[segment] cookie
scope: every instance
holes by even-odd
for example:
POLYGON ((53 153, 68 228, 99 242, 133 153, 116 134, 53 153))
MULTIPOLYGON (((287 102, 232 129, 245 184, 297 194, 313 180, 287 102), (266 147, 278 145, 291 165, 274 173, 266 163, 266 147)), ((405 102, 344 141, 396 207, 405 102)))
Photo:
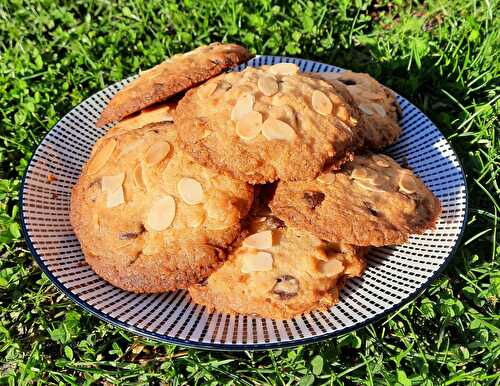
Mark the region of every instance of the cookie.
POLYGON ((350 244, 364 246, 370 245, 377 246, 405 243, 410 234, 419 234, 434 227, 441 210, 440 202, 417 176, 409 170, 401 167, 389 156, 372 154, 356 156, 353 161, 345 164, 341 171, 321 174, 315 181, 287 182, 279 182, 270 206, 275 214, 292 226, 310 231, 320 238, 334 242, 342 241, 350 244))
POLYGON ((169 123, 154 123, 140 129, 127 131, 120 135, 99 139, 72 193, 70 219, 76 235, 80 242, 87 262, 98 275, 119 288, 136 292, 160 292, 184 288, 205 278, 226 259, 225 249, 240 233, 240 220, 247 215, 253 201, 253 187, 223 174, 205 169, 180 150, 176 141, 176 132, 169 123))
POLYGON ((206 46, 202 46, 187 53, 175 55, 156 66, 141 73, 137 79, 133 81, 117 93, 106 106, 96 124, 98 128, 114 121, 120 120, 129 115, 155 103, 162 101, 178 93, 186 90, 218 74, 231 67, 247 60, 252 56, 246 48, 233 44, 212 43, 206 46))
POLYGON ((365 147, 373 149, 379 149, 395 142, 399 137, 401 133, 401 128, 398 122, 401 118, 401 111, 396 98, 393 92, 382 85, 369 75, 365 73, 357 73, 350 71, 344 71, 339 73, 329 72, 312 73, 311 76, 323 79, 333 84, 340 82, 344 84, 352 96, 356 104, 363 113, 364 126, 363 137, 365 147))
POLYGON ((194 285, 189 288, 189 292, 194 302, 206 306, 209 311, 217 311, 232 314, 247 314, 276 319, 288 319, 309 311, 328 308, 338 302, 340 291, 347 277, 360 276, 365 266, 363 255, 367 248, 355 247, 341 243, 329 243, 322 241, 306 231, 284 226, 281 221, 271 215, 266 217, 256 217, 250 224, 250 233, 233 252, 222 266, 210 276, 205 283, 194 285))
POLYGON ((138 129, 152 123, 169 122, 174 122, 175 112, 177 101, 172 102, 168 101, 166 102, 161 102, 146 108, 129 116, 108 130, 105 137, 110 137, 123 134, 129 131, 138 129))
POLYGON ((270 182, 280 179, 287 181, 315 178, 326 164, 336 168, 351 157, 353 150, 360 146, 360 129, 357 124, 360 113, 356 107, 352 107, 352 99, 349 94, 324 81, 299 74, 299 68, 293 63, 281 63, 270 67, 248 68, 243 71, 223 74, 188 92, 178 104, 176 114, 176 125, 183 148, 203 165, 216 170, 226 171, 235 177, 253 184, 270 182))

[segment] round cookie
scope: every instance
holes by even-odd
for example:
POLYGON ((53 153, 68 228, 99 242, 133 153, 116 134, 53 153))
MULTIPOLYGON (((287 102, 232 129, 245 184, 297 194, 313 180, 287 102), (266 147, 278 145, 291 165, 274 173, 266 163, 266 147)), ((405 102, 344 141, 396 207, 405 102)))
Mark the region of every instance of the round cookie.
POLYGON ((421 233, 428 229, 433 228, 441 212, 441 206, 439 201, 417 176, 409 170, 401 167, 389 156, 373 154, 355 157, 353 161, 345 164, 341 171, 321 174, 315 181, 279 182, 270 206, 274 213, 292 226, 310 231, 320 238, 334 242, 342 241, 350 244, 365 246, 371 245, 378 246, 404 243, 410 234, 421 233))
POLYGON ((96 273, 112 284, 123 289, 136 292, 160 292, 184 288, 205 278, 226 259, 225 249, 240 233, 240 220, 246 216, 253 201, 253 188, 245 183, 202 167, 180 150, 176 142, 176 132, 169 123, 156 123, 137 130, 131 130, 116 136, 103 138, 98 141, 72 193, 71 208, 71 223, 84 251, 86 260, 96 273))
POLYGON ((346 278, 361 275, 365 266, 362 256, 367 249, 339 243, 327 243, 307 232, 285 226, 281 221, 268 216, 255 218, 250 224, 249 231, 250 235, 233 252, 225 263, 209 277, 206 283, 194 285, 189 288, 190 295, 195 302, 205 306, 209 309, 231 314, 248 314, 275 319, 288 319, 309 311, 328 308, 338 302, 340 291, 346 278))
POLYGON ((343 83, 353 98, 356 104, 363 113, 364 127, 363 135, 365 146, 374 149, 379 149, 396 142, 402 132, 398 122, 401 118, 401 111, 394 93, 366 73, 357 73, 350 71, 344 71, 339 73, 331 72, 322 72, 309 74, 316 78, 320 78, 332 84, 339 82, 343 83))
POLYGON ((227 171, 237 178, 254 184, 270 182, 280 179, 287 181, 292 180, 314 179, 326 164, 334 169, 351 157, 353 150, 360 146, 359 110, 352 106, 352 97, 342 88, 298 73, 299 69, 295 64, 281 63, 276 65, 257 68, 248 67, 243 71, 223 74, 188 92, 178 105, 176 113, 176 125, 183 148, 203 165, 218 170, 227 171))
POLYGON ((129 115, 155 103, 162 101, 178 93, 186 90, 212 77, 221 73, 228 68, 250 59, 252 56, 246 48, 233 44, 212 43, 206 46, 202 46, 192 51, 182 54, 177 54, 158 65, 140 74, 138 78, 133 81, 117 93, 106 106, 96 124, 98 128, 114 121, 120 120, 129 115))

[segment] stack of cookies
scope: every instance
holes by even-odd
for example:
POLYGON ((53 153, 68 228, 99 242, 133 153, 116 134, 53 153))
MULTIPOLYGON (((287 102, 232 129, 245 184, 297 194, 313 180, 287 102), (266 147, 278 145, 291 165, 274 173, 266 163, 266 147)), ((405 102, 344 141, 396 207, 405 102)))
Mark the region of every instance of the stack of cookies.
POLYGON ((434 227, 441 210, 439 201, 410 169, 401 167, 390 157, 374 152, 396 141, 401 131, 398 121, 401 112, 393 93, 366 74, 349 72, 335 73, 302 73, 294 63, 282 63, 226 73, 230 68, 251 58, 247 50, 239 45, 214 43, 174 57, 145 72, 115 95, 103 111, 96 125, 101 126, 117 122, 95 145, 72 194, 71 221, 88 263, 97 274, 115 286, 132 292, 149 293, 187 289, 195 302, 219 312, 249 314, 278 319, 286 319, 312 310, 331 307, 338 301, 341 288, 348 278, 362 275, 365 266, 364 257, 369 247, 404 243, 410 234, 419 233, 434 227))

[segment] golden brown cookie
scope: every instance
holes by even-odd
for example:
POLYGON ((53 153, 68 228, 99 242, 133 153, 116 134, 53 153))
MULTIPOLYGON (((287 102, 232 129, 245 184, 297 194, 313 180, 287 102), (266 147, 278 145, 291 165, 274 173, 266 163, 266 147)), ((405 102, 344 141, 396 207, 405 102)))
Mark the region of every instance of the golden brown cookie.
POLYGON ((178 104, 176 114, 176 125, 184 149, 203 165, 218 170, 230 172, 234 177, 252 183, 263 183, 278 180, 295 180, 314 179, 326 164, 336 168, 351 157, 353 150, 360 146, 360 130, 357 124, 360 113, 358 109, 352 106, 352 100, 349 94, 324 81, 300 74, 297 65, 289 63, 281 63, 270 67, 248 68, 243 71, 223 74, 188 92, 178 104))
POLYGON ((379 149, 395 142, 399 137, 401 133, 401 128, 398 122, 401 117, 401 111, 394 93, 366 73, 357 73, 350 71, 344 71, 339 73, 329 72, 312 73, 311 76, 320 78, 333 84, 340 82, 344 84, 353 98, 356 104, 363 113, 364 128, 363 132, 364 144, 367 148, 379 149))
POLYGON ((188 289, 194 301, 207 307, 210 311, 214 310, 231 314, 250 314, 273 319, 286 319, 317 309, 327 309, 338 302, 340 290, 346 278, 361 275, 365 266, 362 256, 367 249, 340 243, 329 243, 322 241, 308 232, 284 226, 282 222, 271 216, 254 218, 250 225, 250 233, 233 252, 227 261, 202 284, 193 285, 188 289))
POLYGON ((240 234, 240 220, 246 216, 253 201, 253 188, 245 183, 202 167, 179 149, 176 140, 176 132, 169 123, 155 123, 140 129, 127 131, 120 135, 100 139, 96 144, 89 160, 72 192, 71 211, 71 222, 84 252, 86 260, 96 273, 117 287, 134 292, 159 292, 183 288, 204 279, 225 260, 224 248, 240 234))
POLYGON ((174 122, 175 114, 175 110, 177 105, 177 101, 174 102, 169 101, 165 102, 161 102, 146 108, 129 116, 115 125, 115 126, 108 130, 105 137, 110 137, 122 134, 129 131, 138 129, 152 123, 169 122, 174 122))
POLYGON ((410 234, 419 233, 434 227, 441 210, 440 202, 424 184, 410 170, 400 167, 394 160, 387 156, 375 154, 355 157, 353 161, 345 164, 341 171, 321 174, 315 181, 279 182, 274 196, 270 204, 273 212, 291 226, 308 230, 320 238, 334 242, 342 241, 354 245, 369 245, 378 246, 404 243, 410 234))
POLYGON ((155 103, 162 101, 178 93, 186 90, 218 74, 231 67, 247 60, 252 56, 246 48, 233 44, 212 43, 206 46, 202 46, 187 53, 175 55, 156 66, 141 73, 139 77, 117 93, 106 106, 96 124, 98 128, 114 121, 120 120, 129 115, 155 103))

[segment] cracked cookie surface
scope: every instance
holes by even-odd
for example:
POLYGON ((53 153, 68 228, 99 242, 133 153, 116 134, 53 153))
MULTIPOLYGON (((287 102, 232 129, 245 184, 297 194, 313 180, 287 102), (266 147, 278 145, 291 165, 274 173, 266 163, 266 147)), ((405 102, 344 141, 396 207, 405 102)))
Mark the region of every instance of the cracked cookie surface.
POLYGON ((352 98, 342 85, 337 87, 319 79, 315 79, 299 73, 299 68, 293 63, 282 63, 275 65, 256 68, 249 67, 243 71, 224 74, 212 79, 196 88, 188 91, 176 108, 176 125, 183 148, 204 166, 231 173, 234 177, 252 183, 267 183, 278 179, 287 180, 314 179, 325 165, 335 168, 350 158, 354 149, 360 146, 359 110, 352 106, 352 98))
POLYGON ((248 314, 275 319, 288 319, 309 311, 328 308, 338 302, 340 290, 347 278, 361 275, 365 266, 363 258, 366 248, 355 247, 341 243, 329 243, 322 241, 308 232, 286 226, 269 213, 266 217, 255 217, 249 224, 249 234, 233 252, 225 263, 209 277, 206 283, 194 285, 189 288, 190 295, 195 302, 204 305, 209 309, 231 314, 248 314))
POLYGON ((366 73, 358 73, 350 71, 344 71, 339 73, 333 72, 325 72, 311 73, 310 75, 316 78, 320 78, 332 84, 339 82, 345 85, 348 91, 352 96, 356 105, 362 112, 364 124, 362 133, 365 147, 373 149, 379 149, 395 142, 399 137, 401 133, 401 128, 398 123, 401 118, 401 111, 394 93, 366 73))
POLYGON ((162 101, 178 93, 186 90, 216 75, 233 66, 250 59, 252 56, 246 48, 233 44, 212 43, 206 46, 201 46, 190 52, 175 55, 156 66, 141 73, 138 78, 127 85, 114 96, 106 106, 96 124, 98 128, 114 121, 120 120, 129 115, 155 103, 162 101))
POLYGON ((245 217, 253 201, 253 187, 245 183, 202 167, 179 149, 176 139, 176 132, 169 123, 155 123, 136 130, 129 130, 121 134, 100 139, 95 145, 90 158, 72 192, 71 209, 71 223, 84 251, 86 260, 96 273, 112 284, 123 289, 136 292, 160 292, 184 288, 205 278, 226 259, 225 249, 240 233, 240 220, 245 217))
POLYGON ((355 156, 354 160, 345 164, 341 171, 324 173, 313 181, 279 182, 270 206, 275 214, 292 226, 310 231, 320 238, 331 241, 341 241, 355 245, 368 245, 379 246, 405 243, 410 234, 419 234, 428 229, 433 228, 441 212, 440 202, 418 177, 409 170, 401 167, 390 157, 378 154, 355 156))

